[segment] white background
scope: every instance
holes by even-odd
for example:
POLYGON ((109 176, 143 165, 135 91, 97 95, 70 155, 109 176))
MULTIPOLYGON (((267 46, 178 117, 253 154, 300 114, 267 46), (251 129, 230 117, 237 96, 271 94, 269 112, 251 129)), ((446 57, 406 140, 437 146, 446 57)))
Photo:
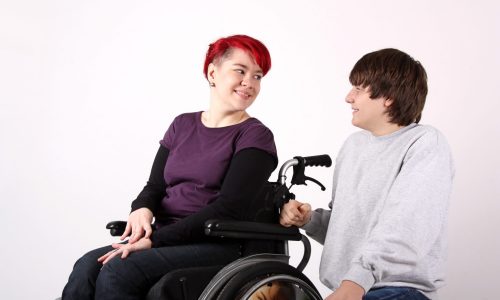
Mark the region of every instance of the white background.
MULTIPOLYGON (((241 33, 257 37, 269 47, 273 61, 272 69, 263 81, 261 94, 249 112, 271 128, 275 135, 281 163, 296 155, 329 154, 334 157, 345 138, 357 129, 350 125, 351 111, 344 98, 349 89, 348 74, 354 63, 365 53, 387 47, 395 47, 407 52, 423 63, 429 75, 429 93, 422 123, 434 125, 446 135, 453 151, 457 169, 449 223, 450 240, 447 285, 441 292, 442 299, 496 300, 500 265, 499 202, 499 125, 500 5, 495 0, 345 1, 136 1, 0 0, 0 7, 0 278, 0 299, 52 299, 59 296, 75 260, 85 251, 114 241, 103 227, 109 220, 126 219, 130 203, 145 184, 158 143, 174 116, 183 112, 207 109, 209 89, 202 73, 204 55, 209 43, 222 36, 241 33)), ((309 174, 323 182, 329 190, 322 193, 313 185, 306 189, 297 189, 298 198, 311 201, 315 207, 328 205, 332 173, 331 169, 310 169, 309 174)), ((313 241, 313 256, 305 272, 325 296, 329 293, 317 279, 321 246, 313 241)), ((292 244, 293 255, 300 255, 300 244, 292 244)))

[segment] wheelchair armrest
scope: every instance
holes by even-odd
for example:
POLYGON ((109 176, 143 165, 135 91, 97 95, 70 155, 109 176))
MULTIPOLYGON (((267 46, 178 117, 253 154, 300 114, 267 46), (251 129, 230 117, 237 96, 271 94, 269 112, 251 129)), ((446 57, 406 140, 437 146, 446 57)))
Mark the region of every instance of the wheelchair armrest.
POLYGON ((127 222, 125 221, 111 221, 106 225, 106 229, 109 229, 112 236, 121 236, 125 230, 127 222))
POLYGON ((253 222, 241 221, 215 220, 208 220, 205 224, 205 234, 209 236, 214 236, 244 239, 273 240, 290 240, 299 241, 302 239, 302 235, 297 227, 294 226, 290 227, 285 227, 278 224, 253 222))

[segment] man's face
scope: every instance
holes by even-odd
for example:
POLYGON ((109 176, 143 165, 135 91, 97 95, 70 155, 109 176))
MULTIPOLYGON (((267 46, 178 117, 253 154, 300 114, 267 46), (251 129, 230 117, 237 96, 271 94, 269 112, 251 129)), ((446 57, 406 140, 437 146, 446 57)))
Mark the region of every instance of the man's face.
POLYGON ((350 104, 353 111, 352 124, 357 127, 367 130, 375 134, 383 130, 386 126, 390 124, 388 115, 387 114, 387 108, 392 102, 392 101, 383 97, 372 99, 370 97, 370 91, 369 86, 365 87, 359 86, 353 86, 351 90, 346 97, 346 102, 350 104))

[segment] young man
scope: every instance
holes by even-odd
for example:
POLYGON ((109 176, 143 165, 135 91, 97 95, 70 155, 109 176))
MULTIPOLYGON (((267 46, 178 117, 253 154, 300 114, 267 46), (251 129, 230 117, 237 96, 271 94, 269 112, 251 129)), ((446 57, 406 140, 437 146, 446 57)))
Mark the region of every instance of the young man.
POLYGON ((351 105, 353 111, 352 124, 364 130, 349 136, 337 157, 333 181, 333 190, 330 210, 320 209, 312 211, 309 204, 293 200, 286 204, 281 213, 281 224, 285 226, 295 225, 303 228, 313 238, 324 245, 320 269, 320 280, 334 292, 326 300, 425 299, 436 299, 436 291, 444 284, 444 266, 446 255, 446 221, 454 171, 450 149, 443 135, 433 127, 419 124, 427 93, 427 77, 423 66, 405 53, 395 49, 384 49, 364 55, 356 64, 349 77, 353 87, 346 97, 346 102, 351 105))

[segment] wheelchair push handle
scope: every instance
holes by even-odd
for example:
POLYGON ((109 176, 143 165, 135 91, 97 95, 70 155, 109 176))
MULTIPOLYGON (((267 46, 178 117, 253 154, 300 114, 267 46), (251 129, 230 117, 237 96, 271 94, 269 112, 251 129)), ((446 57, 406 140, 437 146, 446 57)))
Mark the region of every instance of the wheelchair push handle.
POLYGON ((291 193, 289 193, 289 189, 286 185, 286 173, 289 168, 293 166, 293 176, 291 181, 292 185, 306 185, 306 181, 310 181, 320 186, 323 191, 326 189, 320 182, 315 179, 305 175, 305 170, 306 166, 312 166, 329 167, 332 165, 332 161, 329 155, 324 154, 322 155, 310 156, 304 157, 300 156, 296 156, 292 159, 285 162, 280 169, 278 176, 278 182, 283 190, 280 194, 281 201, 287 202, 295 196, 291 193))
POLYGON ((303 173, 306 166, 314 166, 329 167, 332 165, 332 161, 329 155, 323 154, 324 155, 309 156, 305 157, 299 156, 295 156, 294 158, 287 161, 282 165, 279 171, 278 178, 278 182, 284 185, 286 181, 286 172, 290 167, 294 167, 294 172, 299 172, 303 173))
POLYGON ((321 155, 311 156, 305 157, 296 157, 294 158, 300 159, 302 158, 304 161, 304 166, 312 166, 329 167, 332 165, 332 161, 329 155, 325 154, 321 155))

